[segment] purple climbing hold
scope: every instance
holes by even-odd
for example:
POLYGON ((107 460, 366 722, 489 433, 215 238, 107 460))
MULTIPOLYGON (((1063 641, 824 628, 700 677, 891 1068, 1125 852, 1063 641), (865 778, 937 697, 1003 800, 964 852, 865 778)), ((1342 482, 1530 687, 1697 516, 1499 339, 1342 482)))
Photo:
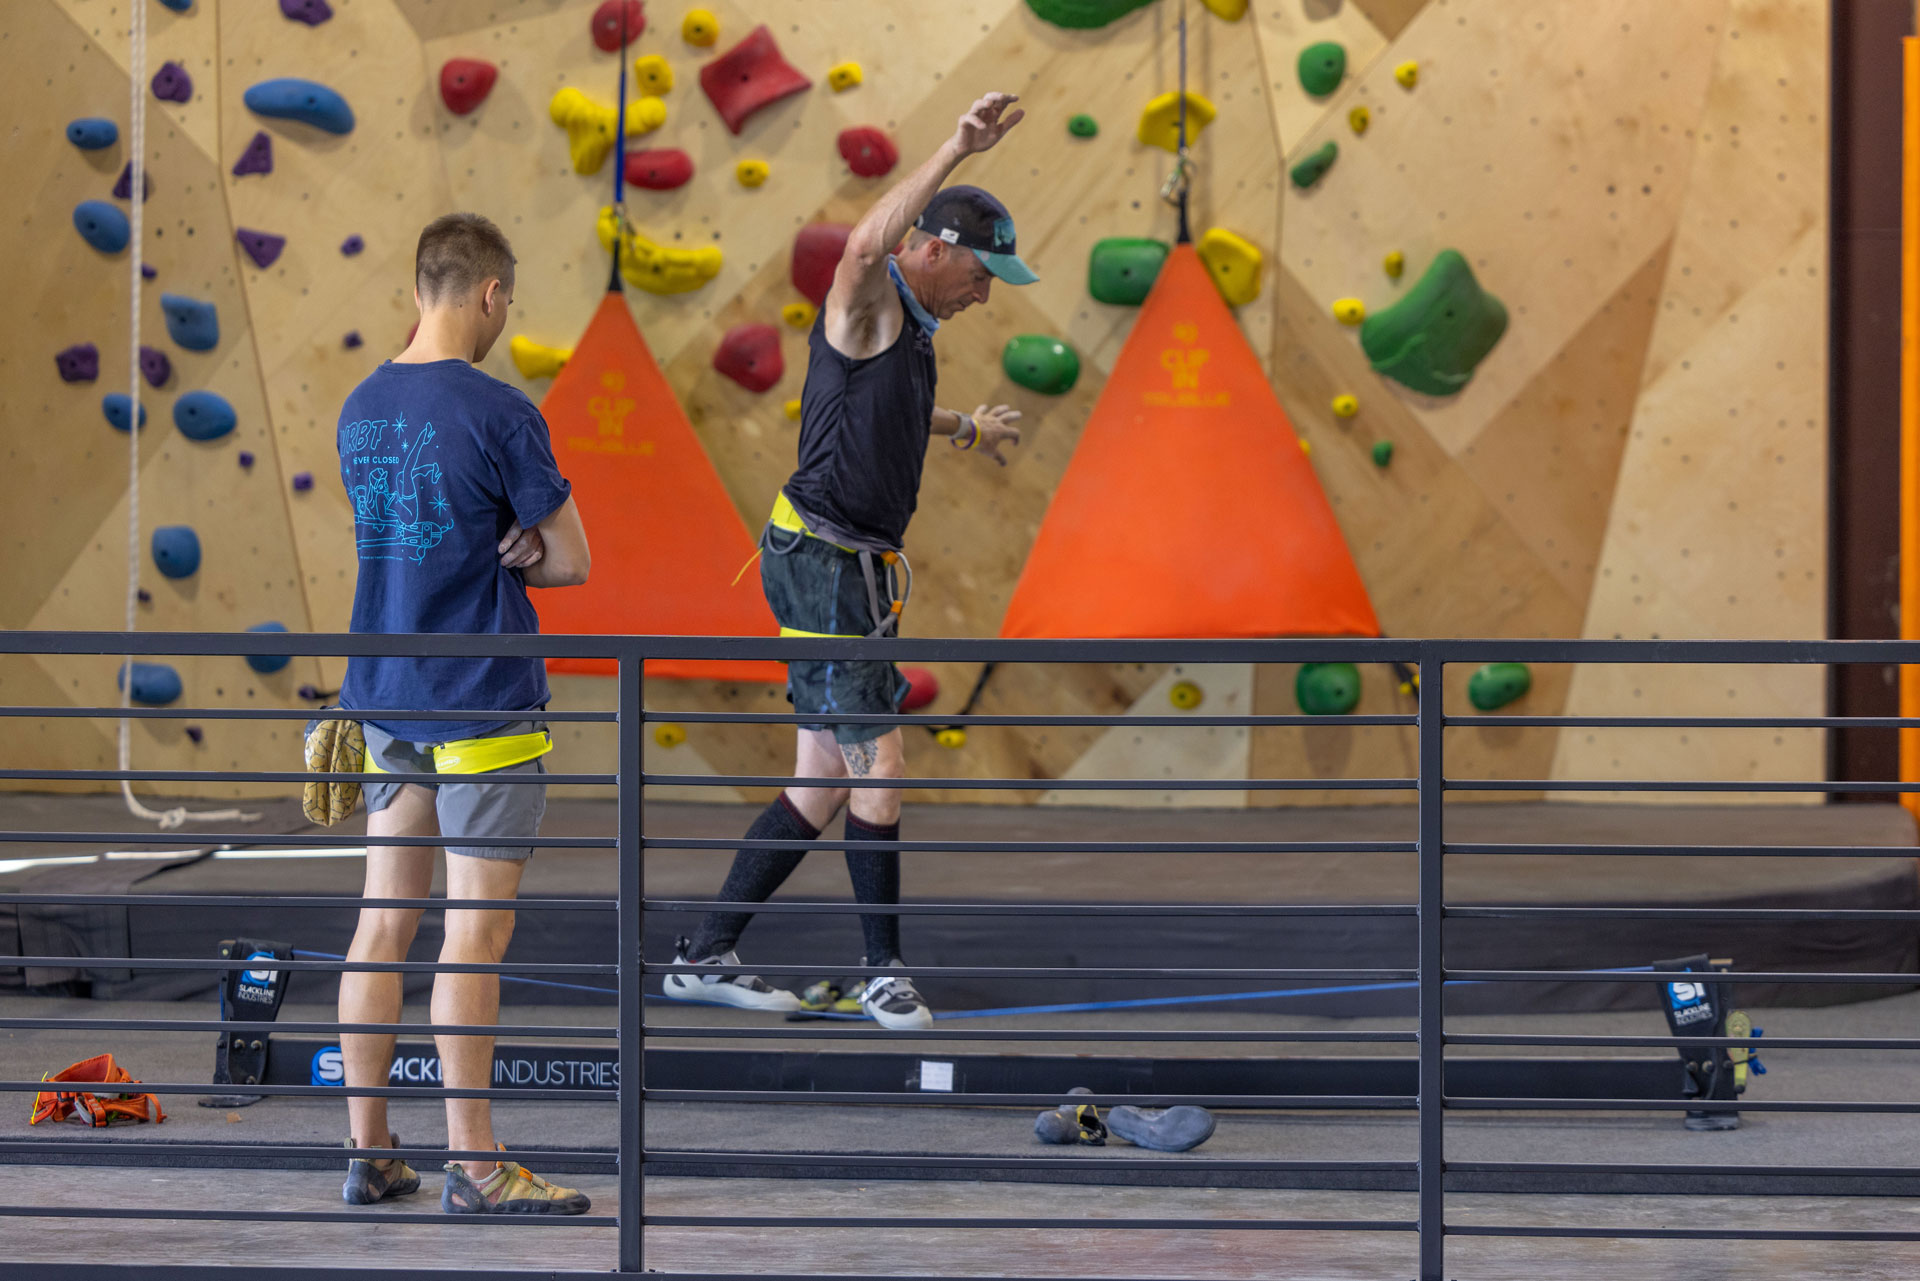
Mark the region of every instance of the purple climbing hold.
POLYGON ((241 228, 236 230, 236 240, 257 266, 263 269, 270 267, 279 257, 287 243, 284 236, 241 228))
POLYGON ((254 465, 255 457, 251 451, 242 450, 238 454, 238 461, 240 466, 244 469, 249 469, 254 465))
POLYGON ((285 17, 315 27, 333 17, 333 10, 326 0, 280 0, 280 9, 285 17))
POLYGON ((363 339, 358 330, 347 332, 343 339, 343 347, 349 350, 360 348, 363 344, 363 339))
POLYGON ((200 725, 188 725, 183 728, 186 735, 194 744, 200 744, 204 739, 204 731, 200 725))
POLYGON ((232 168, 233 175, 266 174, 273 171, 273 159, 271 137, 264 131, 257 131, 232 168))
MULTIPOLYGON (((124 168, 111 193, 114 198, 124 200, 130 199, 131 190, 131 161, 124 168)), ((142 204, 151 198, 152 190, 151 170, 142 169, 143 186, 142 204)))
POLYGON ((292 487, 297 492, 306 492, 313 488, 314 480, 311 472, 303 471, 295 474, 292 478, 292 487))
POLYGON ((192 100, 193 94, 193 80, 183 66, 168 60, 154 76, 151 83, 153 92, 158 99, 184 104, 192 100))
POLYGON ((297 696, 305 700, 314 701, 323 697, 320 691, 314 686, 310 684, 303 684, 296 689, 297 696))
POLYGON ((146 588, 139 588, 137 591, 137 598, 140 603, 149 605, 152 601, 152 595, 146 588))
POLYGON ((345 238, 340 247, 340 252, 346 256, 355 256, 364 250, 365 244, 363 237, 357 233, 345 238))
POLYGON ((141 345, 139 363, 142 374, 151 386, 158 388, 164 385, 171 376, 172 370, 170 359, 164 352, 148 346, 141 345))
POLYGON ((96 346, 91 343, 77 344, 57 353, 55 357, 60 376, 64 382, 92 382, 97 378, 99 370, 99 354, 96 346))
POLYGON ((141 265, 141 274, 143 279, 150 280, 157 278, 157 269, 150 263, 143 262, 141 265))

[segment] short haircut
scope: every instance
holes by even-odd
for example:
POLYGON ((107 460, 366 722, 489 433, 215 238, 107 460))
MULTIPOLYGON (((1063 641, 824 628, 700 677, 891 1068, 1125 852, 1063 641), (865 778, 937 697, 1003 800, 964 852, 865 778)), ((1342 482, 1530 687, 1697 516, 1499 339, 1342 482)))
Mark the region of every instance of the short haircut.
POLYGON ((908 231, 905 243, 906 250, 910 252, 916 250, 922 245, 936 238, 930 233, 917 227, 911 227, 908 231))
POLYGON ((475 213, 452 213, 433 220, 420 234, 416 254, 416 286, 423 302, 431 303, 459 299, 492 278, 511 286, 516 261, 507 238, 491 220, 475 213))

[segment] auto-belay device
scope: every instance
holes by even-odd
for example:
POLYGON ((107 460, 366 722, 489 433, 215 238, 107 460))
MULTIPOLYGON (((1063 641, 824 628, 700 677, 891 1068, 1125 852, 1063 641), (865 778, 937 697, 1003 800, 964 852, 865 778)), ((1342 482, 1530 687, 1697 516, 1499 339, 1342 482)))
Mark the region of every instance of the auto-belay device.
MULTIPOLYGON (((1744 1011, 1731 1010, 1732 985, 1709 977, 1730 970, 1732 962, 1703 955, 1656 962, 1653 968, 1660 971, 1701 971, 1700 980, 1673 980, 1662 985, 1663 1007, 1671 1032, 1678 1037, 1740 1037, 1761 1035, 1744 1011)), ((1766 1071, 1752 1051, 1744 1048, 1717 1046, 1680 1046, 1679 1050, 1686 1073, 1685 1098, 1709 1101, 1733 1101, 1745 1091, 1749 1072, 1760 1074, 1766 1071)), ((1738 1129, 1740 1120, 1737 1110, 1687 1110, 1684 1123, 1687 1130, 1713 1131, 1738 1129)))
MULTIPOLYGON (((219 955, 252 963, 248 968, 222 971, 220 988, 221 1022, 240 1026, 223 1026, 217 1040, 213 1079, 214 1085, 256 1085, 265 1079, 270 1048, 270 1031, 284 998, 290 971, 269 967, 266 962, 292 960, 291 944, 245 938, 222 941, 219 955)), ((208 1096, 199 1100, 202 1107, 235 1108, 257 1103, 264 1095, 238 1093, 208 1096)))

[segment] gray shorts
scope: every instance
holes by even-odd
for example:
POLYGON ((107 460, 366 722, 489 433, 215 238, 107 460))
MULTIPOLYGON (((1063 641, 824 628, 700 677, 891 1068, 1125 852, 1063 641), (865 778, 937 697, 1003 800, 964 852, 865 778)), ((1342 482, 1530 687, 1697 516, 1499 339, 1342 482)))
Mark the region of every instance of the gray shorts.
MULTIPOLYGON (((444 844, 448 853, 488 859, 523 860, 531 855, 533 846, 461 846, 456 842, 463 837, 537 837, 546 809, 546 785, 526 783, 488 783, 483 780, 509 774, 546 774, 543 757, 483 774, 446 776, 450 779, 469 778, 477 781, 419 785, 433 790, 440 834, 450 839, 444 844)), ((436 773, 433 744, 398 740, 371 724, 363 724, 368 760, 387 772, 436 773)), ((390 806, 405 784, 377 780, 376 774, 361 784, 369 815, 390 806)), ((547 729, 545 723, 529 721, 511 724, 487 737, 533 733, 547 729)))

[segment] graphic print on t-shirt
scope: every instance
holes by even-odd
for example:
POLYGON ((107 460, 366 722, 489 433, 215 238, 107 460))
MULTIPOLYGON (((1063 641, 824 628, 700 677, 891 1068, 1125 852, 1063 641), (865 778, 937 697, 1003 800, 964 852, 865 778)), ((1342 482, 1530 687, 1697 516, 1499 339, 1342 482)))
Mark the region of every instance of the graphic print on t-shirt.
POLYGON ((391 419, 364 419, 341 426, 338 447, 352 481, 347 487, 355 512, 358 550, 361 558, 409 559, 418 564, 453 529, 450 506, 442 489, 443 475, 438 462, 421 458, 436 438, 431 422, 412 429, 402 414, 391 419))

